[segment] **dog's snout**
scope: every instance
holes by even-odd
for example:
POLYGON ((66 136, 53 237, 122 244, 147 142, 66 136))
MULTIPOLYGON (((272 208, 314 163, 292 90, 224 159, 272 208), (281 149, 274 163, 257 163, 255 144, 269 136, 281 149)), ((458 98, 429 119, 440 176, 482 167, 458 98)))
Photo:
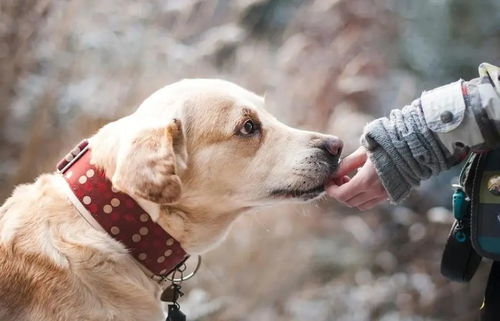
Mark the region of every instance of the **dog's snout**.
POLYGON ((340 156, 343 147, 343 143, 339 138, 335 137, 329 137, 324 140, 322 144, 322 148, 329 153, 334 156, 340 156))

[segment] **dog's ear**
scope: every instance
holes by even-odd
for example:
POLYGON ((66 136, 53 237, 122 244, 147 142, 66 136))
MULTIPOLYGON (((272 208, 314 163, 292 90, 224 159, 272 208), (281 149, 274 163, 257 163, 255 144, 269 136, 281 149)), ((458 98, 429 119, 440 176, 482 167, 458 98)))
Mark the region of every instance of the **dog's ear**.
POLYGON ((121 146, 117 159, 116 168, 111 180, 114 187, 123 192, 140 197, 153 202, 161 204, 166 204, 173 203, 179 199, 182 191, 181 181, 178 175, 176 165, 176 154, 183 148, 184 140, 181 123, 178 119, 175 119, 165 127, 153 129, 146 129, 141 131, 136 134, 123 146, 121 146))

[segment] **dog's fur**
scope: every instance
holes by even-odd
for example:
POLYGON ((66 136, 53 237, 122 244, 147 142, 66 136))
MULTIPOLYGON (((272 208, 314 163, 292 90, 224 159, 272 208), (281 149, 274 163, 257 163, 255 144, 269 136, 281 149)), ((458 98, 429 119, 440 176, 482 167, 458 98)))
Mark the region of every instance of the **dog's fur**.
MULTIPOLYGON (((264 110, 264 99, 224 80, 183 80, 161 89, 148 98, 135 113, 104 126, 90 141, 92 148, 92 162, 103 169, 117 189, 130 195, 190 254, 204 253, 222 239, 233 221, 239 214, 257 207, 290 200, 304 201, 314 198, 322 192, 324 182, 337 167, 338 157, 325 150, 325 141, 333 137, 295 129, 282 124, 264 110), (243 128, 247 120, 252 120, 258 130, 249 136, 243 128)), ((107 234, 90 226, 69 201, 67 184, 59 174, 44 174, 32 184, 19 186, 0 209, 0 320, 35 321, 80 320, 135 320, 146 321, 163 320, 162 306, 159 299, 160 287, 146 275, 122 245, 107 234)))

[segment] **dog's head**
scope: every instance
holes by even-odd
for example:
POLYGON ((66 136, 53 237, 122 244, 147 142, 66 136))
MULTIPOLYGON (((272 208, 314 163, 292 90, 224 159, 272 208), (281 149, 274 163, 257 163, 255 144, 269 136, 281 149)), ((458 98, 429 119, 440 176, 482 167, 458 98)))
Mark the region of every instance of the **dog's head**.
POLYGON ((280 122, 264 109, 264 99, 234 84, 219 80, 197 79, 182 81, 163 88, 148 98, 134 114, 120 120, 120 143, 108 148, 116 150, 116 161, 108 166, 112 173, 112 180, 115 187, 134 196, 161 204, 195 204, 209 208, 223 207, 227 210, 244 209, 289 200, 307 201, 318 196, 324 191, 324 183, 333 173, 337 166, 343 143, 336 137, 292 128, 280 122))

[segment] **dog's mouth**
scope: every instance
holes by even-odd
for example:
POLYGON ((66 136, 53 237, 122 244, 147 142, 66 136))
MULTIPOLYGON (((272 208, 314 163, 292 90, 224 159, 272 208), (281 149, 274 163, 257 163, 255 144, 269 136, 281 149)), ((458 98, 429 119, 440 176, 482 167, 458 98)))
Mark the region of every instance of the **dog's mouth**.
POLYGON ((294 187, 294 184, 290 185, 285 188, 278 188, 271 190, 269 195, 274 198, 289 199, 298 199, 304 201, 311 200, 320 196, 325 192, 325 185, 327 182, 334 174, 337 170, 339 165, 339 156, 332 157, 332 156, 325 157, 323 153, 315 159, 317 167, 309 170, 314 172, 314 175, 307 175, 312 173, 305 173, 303 170, 299 172, 299 176, 304 177, 306 174, 307 179, 301 183, 307 186, 300 186, 300 180, 294 187), (306 181, 310 182, 306 185, 306 181))
POLYGON ((277 189, 272 191, 271 194, 273 197, 284 198, 298 198, 304 200, 310 200, 315 198, 321 195, 325 191, 324 184, 322 184, 315 187, 308 189, 303 190, 297 189, 277 189))

